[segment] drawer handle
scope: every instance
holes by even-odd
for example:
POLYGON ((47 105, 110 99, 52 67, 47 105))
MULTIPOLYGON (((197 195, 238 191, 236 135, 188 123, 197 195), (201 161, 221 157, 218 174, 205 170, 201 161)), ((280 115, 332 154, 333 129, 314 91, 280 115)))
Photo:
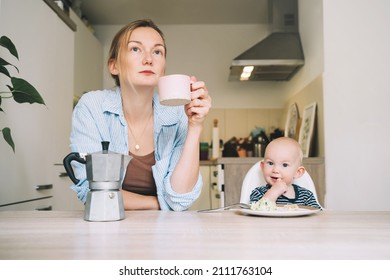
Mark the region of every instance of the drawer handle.
POLYGON ((45 185, 38 185, 36 186, 36 190, 39 191, 44 190, 51 189, 53 188, 53 184, 47 184, 45 185))
POLYGON ((65 172, 60 172, 58 176, 61 177, 68 177, 68 174, 65 172))
POLYGON ((51 211, 52 210, 52 206, 46 206, 48 207, 37 208, 34 210, 41 211, 51 211))

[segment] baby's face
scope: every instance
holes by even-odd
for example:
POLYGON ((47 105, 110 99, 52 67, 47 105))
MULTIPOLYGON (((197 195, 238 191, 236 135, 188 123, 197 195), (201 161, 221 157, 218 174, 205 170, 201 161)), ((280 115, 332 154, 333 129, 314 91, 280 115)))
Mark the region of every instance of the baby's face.
POLYGON ((292 184, 297 174, 298 168, 302 165, 300 164, 299 151, 293 146, 288 144, 278 143, 270 143, 266 151, 262 165, 263 176, 268 184, 273 185, 277 181, 284 181, 288 186, 292 184))

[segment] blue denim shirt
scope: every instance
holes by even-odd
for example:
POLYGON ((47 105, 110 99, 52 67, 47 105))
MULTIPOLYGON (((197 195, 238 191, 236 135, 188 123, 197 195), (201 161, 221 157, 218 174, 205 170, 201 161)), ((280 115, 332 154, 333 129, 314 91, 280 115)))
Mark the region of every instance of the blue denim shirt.
MULTIPOLYGON (((109 150, 117 153, 128 154, 128 128, 123 114, 120 87, 115 90, 105 90, 88 92, 82 96, 73 111, 72 126, 70 141, 71 152, 90 153, 101 151, 101 141, 110 141, 109 150)), ((153 176, 156 184, 158 201, 162 210, 182 211, 190 207, 200 194, 202 186, 202 178, 200 173, 196 184, 191 192, 182 194, 174 191, 170 183, 172 173, 181 155, 188 129, 188 119, 182 106, 160 106, 158 95, 156 93, 153 98, 154 122, 154 128, 155 164, 152 168, 153 176)), ((89 187, 86 177, 85 165, 72 161, 75 176, 81 181, 70 187, 76 192, 79 199, 85 203, 89 187)))

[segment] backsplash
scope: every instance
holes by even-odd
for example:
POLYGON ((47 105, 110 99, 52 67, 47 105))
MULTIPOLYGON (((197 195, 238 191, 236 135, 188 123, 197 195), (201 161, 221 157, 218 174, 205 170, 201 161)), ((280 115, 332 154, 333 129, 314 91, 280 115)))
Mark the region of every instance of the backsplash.
POLYGON ((284 109, 216 109, 212 108, 206 118, 201 138, 201 142, 206 142, 211 143, 213 123, 214 119, 218 119, 219 137, 224 143, 233 137, 242 138, 248 137, 253 129, 257 127, 263 128, 268 135, 277 128, 284 129, 285 120, 283 118, 284 109))

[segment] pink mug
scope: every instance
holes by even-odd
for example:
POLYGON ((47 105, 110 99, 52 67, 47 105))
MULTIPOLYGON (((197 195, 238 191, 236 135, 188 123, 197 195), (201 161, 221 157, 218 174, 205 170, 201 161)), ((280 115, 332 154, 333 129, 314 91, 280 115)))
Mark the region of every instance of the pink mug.
POLYGON ((190 77, 186 75, 178 74, 173 74, 171 75, 163 76, 159 78, 158 84, 158 88, 160 100, 160 104, 168 106, 178 106, 188 104, 191 100, 190 77))

